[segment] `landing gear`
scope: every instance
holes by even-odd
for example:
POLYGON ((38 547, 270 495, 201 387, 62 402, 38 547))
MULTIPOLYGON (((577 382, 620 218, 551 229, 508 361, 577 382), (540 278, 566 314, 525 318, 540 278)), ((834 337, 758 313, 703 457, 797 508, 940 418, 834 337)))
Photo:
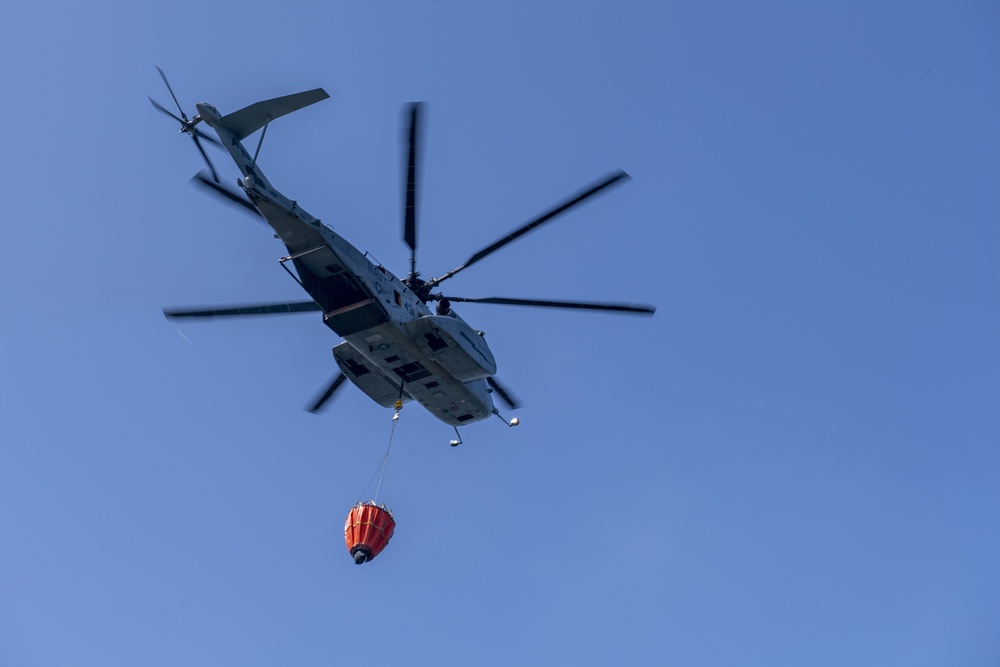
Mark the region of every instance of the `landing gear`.
MULTIPOLYGON (((503 423, 509 427, 514 427, 519 425, 519 419, 515 417, 509 420, 509 421, 499 414, 498 410, 494 409, 493 414, 497 416, 503 423)), ((451 447, 456 447, 464 443, 456 426, 453 427, 455 431, 456 439, 452 439, 449 443, 451 447)))
POLYGON ((509 427, 514 427, 519 425, 519 420, 516 416, 509 421, 500 415, 497 409, 494 407, 493 414, 495 415, 509 427))

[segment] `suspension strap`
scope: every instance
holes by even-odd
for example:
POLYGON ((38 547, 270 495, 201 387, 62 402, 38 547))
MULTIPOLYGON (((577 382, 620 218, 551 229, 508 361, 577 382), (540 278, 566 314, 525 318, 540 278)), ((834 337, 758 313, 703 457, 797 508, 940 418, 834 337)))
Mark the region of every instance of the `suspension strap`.
POLYGON ((398 423, 400 410, 403 406, 401 398, 396 401, 386 453, 359 499, 358 504, 365 502, 375 505, 381 505, 384 509, 387 496, 389 455, 394 434, 398 423))

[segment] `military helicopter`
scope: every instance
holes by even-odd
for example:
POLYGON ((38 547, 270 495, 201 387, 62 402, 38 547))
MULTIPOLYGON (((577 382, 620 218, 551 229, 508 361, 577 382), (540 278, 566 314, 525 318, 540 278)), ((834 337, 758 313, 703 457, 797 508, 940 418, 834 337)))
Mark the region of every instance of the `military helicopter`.
POLYGON ((192 182, 264 219, 289 251, 278 262, 309 295, 308 301, 187 309, 163 309, 167 318, 201 318, 319 312, 325 325, 344 340, 331 350, 340 372, 307 409, 317 413, 348 379, 380 406, 392 408, 414 400, 456 431, 452 446, 462 443, 457 427, 497 416, 509 426, 518 425, 517 418, 506 420, 494 405, 493 395, 512 411, 519 401, 496 379, 497 363, 484 337, 453 310, 452 303, 468 302, 653 315, 655 307, 644 305, 495 297, 471 298, 443 294, 437 290, 441 284, 519 238, 592 197, 630 179, 624 171, 616 171, 471 255, 464 263, 438 277, 422 278, 416 267, 418 170, 422 103, 413 103, 407 107, 408 133, 403 238, 410 251, 410 270, 403 280, 362 253, 332 229, 274 188, 256 163, 268 127, 274 120, 330 97, 320 88, 259 102, 224 116, 208 103, 196 103, 197 115, 190 119, 183 110, 163 70, 157 68, 179 112, 178 116, 149 97, 153 107, 180 123, 180 132, 190 136, 209 169, 194 176, 192 182), (202 143, 213 143, 228 151, 241 173, 237 191, 223 185, 202 143), (260 129, 260 136, 253 156, 241 142, 260 129), (199 129, 202 123, 214 130, 218 140, 199 129))

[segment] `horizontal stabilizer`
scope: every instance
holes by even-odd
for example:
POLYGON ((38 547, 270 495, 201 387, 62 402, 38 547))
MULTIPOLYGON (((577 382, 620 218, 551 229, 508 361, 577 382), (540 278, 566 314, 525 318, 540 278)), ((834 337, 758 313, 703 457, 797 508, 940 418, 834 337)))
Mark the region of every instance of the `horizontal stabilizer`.
POLYGON ((321 88, 259 102, 222 117, 219 124, 234 134, 238 140, 242 140, 262 127, 267 123, 287 114, 328 98, 329 94, 321 88))

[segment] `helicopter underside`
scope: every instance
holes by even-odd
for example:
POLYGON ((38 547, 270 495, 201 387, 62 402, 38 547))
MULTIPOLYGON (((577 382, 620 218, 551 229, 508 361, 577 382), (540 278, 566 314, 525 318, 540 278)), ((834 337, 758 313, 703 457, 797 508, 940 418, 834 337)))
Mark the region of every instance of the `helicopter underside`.
POLYGON ((450 425, 457 426, 483 420, 492 415, 494 410, 489 388, 484 379, 463 382, 453 377, 436 362, 423 354, 405 332, 396 325, 389 323, 348 338, 332 350, 337 364, 350 381, 376 402, 384 407, 392 407, 398 398, 405 402, 415 400, 440 420, 450 425))

